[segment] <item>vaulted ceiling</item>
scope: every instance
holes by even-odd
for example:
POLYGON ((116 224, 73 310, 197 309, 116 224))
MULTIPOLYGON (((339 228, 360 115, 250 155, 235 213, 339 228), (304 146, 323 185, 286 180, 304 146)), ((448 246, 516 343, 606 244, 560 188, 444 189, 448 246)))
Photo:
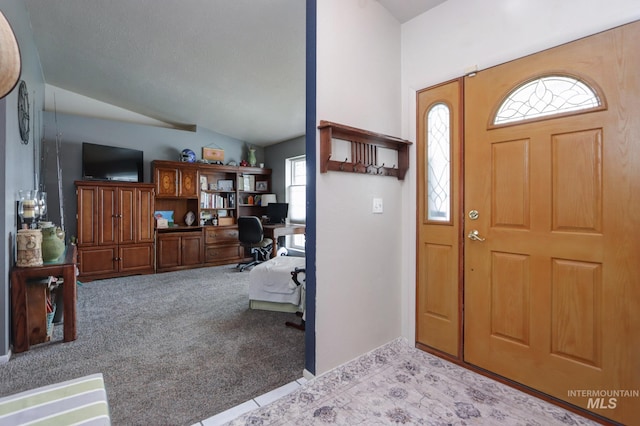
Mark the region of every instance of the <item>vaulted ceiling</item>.
MULTIPOLYGON (((257 145, 268 145, 305 134, 305 0, 299 0, 25 0, 30 17, 35 41, 41 60, 45 82, 50 85, 168 123, 177 127, 203 127, 257 145)), ((401 23, 439 4, 445 0, 379 0, 401 23)))

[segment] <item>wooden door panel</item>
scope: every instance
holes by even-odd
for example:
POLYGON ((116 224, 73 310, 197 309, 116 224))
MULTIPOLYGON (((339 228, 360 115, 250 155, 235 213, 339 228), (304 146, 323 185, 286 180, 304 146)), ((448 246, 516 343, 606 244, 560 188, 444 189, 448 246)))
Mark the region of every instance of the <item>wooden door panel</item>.
POLYGON ((551 324, 551 353, 557 356, 592 367, 602 368, 602 335, 604 331, 602 327, 601 317, 602 305, 602 265, 586 262, 579 262, 560 259, 554 259, 552 263, 551 324))
POLYGON ((453 286, 437 284, 441 283, 457 283, 457 276, 455 276, 455 266, 458 262, 457 250, 450 245, 440 244, 425 244, 422 251, 423 255, 419 266, 420 270, 419 274, 424 284, 418 303, 418 311, 424 320, 418 330, 417 337, 418 341, 453 355, 458 352, 458 338, 451 338, 456 336, 458 320, 458 293, 453 286))
POLYGON ((137 226, 137 230, 136 243, 152 243, 154 238, 154 219, 153 215, 154 211, 154 194, 153 189, 147 188, 145 189, 137 189, 137 200, 136 204, 137 212, 136 218, 137 226))
POLYGON ((175 267, 180 266, 182 263, 181 237, 173 235, 159 235, 157 241, 157 268, 160 269, 175 267))
POLYGON ((602 229, 603 196, 602 167, 603 148, 602 143, 602 129, 589 129, 551 136, 552 159, 552 229, 556 231, 571 232, 589 232, 600 233, 602 229))
POLYGON ((182 236, 181 250, 182 252, 181 259, 182 257, 182 265, 197 265, 203 263, 203 246, 202 242, 203 240, 201 234, 196 235, 182 236))
POLYGON ((199 188, 199 184, 198 173, 197 169, 186 168, 182 168, 179 173, 180 179, 179 196, 184 197, 197 197, 199 188))
POLYGON ((178 173, 179 173, 177 168, 166 168, 158 167, 155 170, 156 196, 161 197, 178 197, 178 173))
POLYGON ((640 417, 640 407, 633 398, 620 398, 612 408, 595 405, 588 397, 571 393, 575 390, 632 390, 640 388, 640 270, 638 262, 640 255, 640 190, 640 142, 640 75, 637 71, 640 55, 636 41, 640 39, 640 23, 637 22, 465 77, 465 210, 477 209, 480 217, 475 222, 466 217, 464 235, 475 228, 484 241, 465 241, 464 266, 465 287, 464 354, 465 361, 622 423, 631 423, 640 417), (522 82, 553 73, 575 76, 594 86, 604 106, 591 111, 500 126, 492 126, 492 117, 505 94, 522 82))
POLYGON ((78 259, 80 275, 90 277, 95 275, 108 274, 112 274, 117 272, 117 264, 116 260, 117 254, 117 246, 104 246, 106 247, 101 247, 79 250, 78 253, 78 259))
POLYGON ((98 207, 99 245, 106 245, 117 244, 118 239, 117 197, 117 188, 113 187, 106 187, 100 186, 98 189, 98 207))
POLYGON ((530 188, 531 182, 529 174, 529 140, 523 140, 505 141, 493 144, 491 156, 492 161, 491 168, 493 175, 491 181, 491 198, 493 202, 491 206, 492 226, 497 227, 528 229, 530 225, 530 188))
POLYGON ((98 219, 98 195, 96 187, 86 187, 82 186, 77 188, 77 195, 78 217, 77 219, 78 227, 77 231, 78 235, 78 245, 82 246, 97 245, 99 236, 96 226, 98 219))
MULTIPOLYGON (((453 248, 449 245, 427 244, 425 250, 424 274, 427 282, 450 282, 456 278, 451 276, 451 265, 456 263, 458 260, 452 257, 453 248)), ((427 314, 446 321, 452 321, 457 314, 457 309, 452 309, 456 305, 451 303, 452 293, 447 291, 445 286, 428 286, 425 292, 424 311, 427 314)))
POLYGON ((118 188, 118 200, 119 198, 117 217, 118 217, 119 243, 124 244, 130 244, 136 242, 136 224, 137 220, 136 195, 136 188, 118 188))
POLYGON ((120 272, 139 273, 149 273, 153 272, 153 260, 154 256, 153 245, 149 244, 138 244, 136 245, 128 245, 120 247, 120 272))
POLYGON ((530 267, 529 256, 507 253, 493 252, 492 257, 491 290, 491 314, 490 318, 491 335, 527 346, 530 344, 530 267))

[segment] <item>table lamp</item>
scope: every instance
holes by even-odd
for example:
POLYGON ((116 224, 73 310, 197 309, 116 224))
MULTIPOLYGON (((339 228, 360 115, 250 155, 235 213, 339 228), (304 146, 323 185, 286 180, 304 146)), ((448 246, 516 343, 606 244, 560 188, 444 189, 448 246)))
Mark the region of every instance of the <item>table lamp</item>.
POLYGON ((261 198, 261 206, 266 206, 270 203, 276 203, 276 195, 274 194, 263 194, 261 198))

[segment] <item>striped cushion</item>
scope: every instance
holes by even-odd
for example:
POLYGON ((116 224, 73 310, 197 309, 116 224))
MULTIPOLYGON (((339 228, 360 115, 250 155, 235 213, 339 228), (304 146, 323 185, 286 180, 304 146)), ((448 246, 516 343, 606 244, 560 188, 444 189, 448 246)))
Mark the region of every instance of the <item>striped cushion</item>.
POLYGON ((0 398, 0 425, 45 425, 50 426, 61 425, 111 425, 103 375, 99 373, 68 381, 31 390, 5 397, 0 398))

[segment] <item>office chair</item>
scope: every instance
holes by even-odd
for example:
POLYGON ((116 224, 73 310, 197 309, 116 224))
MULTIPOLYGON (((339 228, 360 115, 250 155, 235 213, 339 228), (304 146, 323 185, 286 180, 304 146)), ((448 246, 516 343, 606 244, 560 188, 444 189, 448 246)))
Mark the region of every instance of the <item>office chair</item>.
POLYGON ((263 228, 260 218, 253 216, 240 216, 238 220, 239 241, 246 247, 250 247, 250 252, 253 257, 252 261, 240 263, 236 266, 241 271, 258 264, 269 259, 272 248, 273 241, 269 238, 264 238, 263 228))

